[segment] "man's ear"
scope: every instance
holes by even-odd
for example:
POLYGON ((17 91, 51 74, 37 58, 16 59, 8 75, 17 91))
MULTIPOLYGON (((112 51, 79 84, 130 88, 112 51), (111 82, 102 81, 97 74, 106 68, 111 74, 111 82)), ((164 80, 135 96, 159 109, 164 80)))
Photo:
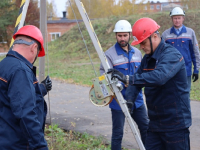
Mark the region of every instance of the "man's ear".
POLYGON ((35 43, 31 45, 30 46, 30 50, 31 54, 34 54, 35 52, 35 47, 37 50, 37 44, 35 43))

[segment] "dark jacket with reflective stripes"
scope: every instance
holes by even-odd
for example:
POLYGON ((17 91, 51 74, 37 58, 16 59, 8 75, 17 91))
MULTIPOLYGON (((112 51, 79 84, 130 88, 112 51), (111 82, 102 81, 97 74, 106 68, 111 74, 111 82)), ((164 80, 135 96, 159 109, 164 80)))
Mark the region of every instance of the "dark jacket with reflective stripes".
POLYGON ((183 58, 179 51, 172 46, 166 43, 165 43, 163 39, 152 55, 145 55, 142 60, 141 65, 138 70, 137 73, 130 77, 130 85, 127 89, 126 96, 129 99, 135 99, 138 93, 142 87, 145 87, 145 91, 146 102, 148 110, 148 115, 150 119, 149 126, 149 131, 161 132, 177 130, 188 128, 191 124, 191 110, 190 105, 189 94, 185 65, 183 58))
MULTIPOLYGON (((129 45, 129 51, 128 53, 123 50, 117 42, 115 45, 114 45, 105 52, 106 57, 111 68, 114 68, 120 71, 125 75, 133 75, 137 70, 138 69, 141 62, 142 56, 141 52, 136 48, 129 45)), ((144 104, 143 99, 142 91, 141 90, 135 102, 135 108, 139 108, 140 106, 144 104)), ((117 110, 121 110, 120 106, 118 104, 115 99, 109 104, 110 109, 111 108, 117 110)), ((122 82, 123 87, 122 94, 126 100, 125 94, 126 88, 122 82)), ((100 74, 102 74, 105 72, 103 67, 101 63, 100 70, 100 74)))
POLYGON ((0 125, 0 150, 29 150, 38 149, 47 150, 47 144, 44 138, 44 128, 46 115, 47 111, 47 107, 43 97, 46 93, 46 90, 43 85, 38 83, 35 74, 35 70, 32 64, 17 52, 10 50, 7 55, 0 63, 0 125))
POLYGON ((178 49, 181 54, 183 55, 186 67, 187 75, 187 76, 191 76, 193 72, 194 73, 197 74, 199 73, 200 65, 200 59, 199 48, 198 43, 196 38, 195 33, 191 28, 186 27, 183 25, 182 29, 179 34, 177 34, 174 27, 170 28, 163 32, 162 37, 165 41, 167 43, 168 43, 178 49), (192 70, 192 62, 194 66, 194 69, 192 73, 192 70))

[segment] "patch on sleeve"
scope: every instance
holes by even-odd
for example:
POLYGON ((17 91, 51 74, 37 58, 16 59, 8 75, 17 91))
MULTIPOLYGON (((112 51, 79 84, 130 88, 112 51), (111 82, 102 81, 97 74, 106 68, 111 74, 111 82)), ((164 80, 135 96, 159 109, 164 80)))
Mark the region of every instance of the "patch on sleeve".
POLYGON ((125 63, 126 62, 125 58, 119 58, 121 59, 117 59, 113 61, 115 63, 113 64, 125 63))

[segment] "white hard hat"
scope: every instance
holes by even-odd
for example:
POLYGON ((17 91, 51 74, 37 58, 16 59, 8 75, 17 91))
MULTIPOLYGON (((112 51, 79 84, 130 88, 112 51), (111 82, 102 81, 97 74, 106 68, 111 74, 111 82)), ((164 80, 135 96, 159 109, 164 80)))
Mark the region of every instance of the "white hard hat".
POLYGON ((115 27, 113 31, 114 32, 132 32, 132 28, 130 23, 126 20, 119 20, 115 25, 115 27))
POLYGON ((182 15, 185 16, 185 12, 179 7, 175 7, 175 9, 174 7, 170 13, 170 16, 182 15))

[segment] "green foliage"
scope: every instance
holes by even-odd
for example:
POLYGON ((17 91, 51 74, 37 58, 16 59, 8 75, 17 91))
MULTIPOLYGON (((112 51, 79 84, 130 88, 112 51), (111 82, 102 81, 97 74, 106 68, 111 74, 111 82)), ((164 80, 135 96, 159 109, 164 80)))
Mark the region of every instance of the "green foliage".
MULTIPOLYGON (((96 76, 91 65, 90 60, 80 33, 77 25, 72 28, 72 29, 58 39, 48 44, 49 52, 49 68, 50 76, 55 78, 62 79, 70 83, 85 85, 90 86, 92 85, 92 79, 96 76)), ((145 17, 149 17, 157 21, 160 26, 160 33, 161 33, 168 28, 172 27, 171 19, 168 12, 164 13, 160 13, 140 15, 123 16, 119 17, 113 16, 103 19, 97 19, 92 21, 92 24, 99 40, 104 51, 113 45, 116 41, 115 35, 113 32, 114 26, 117 21, 121 19, 126 19, 132 24, 140 18, 145 17)), ((99 75, 99 71, 100 61, 90 38, 84 24, 80 22, 80 27, 89 51, 93 62, 94 62, 94 66, 98 77, 99 75)), ((199 25, 200 19, 199 15, 198 17, 199 12, 189 12, 188 10, 185 20, 185 25, 190 27, 194 29, 198 40, 200 45, 200 27, 199 25)), ((193 100, 200 100, 199 85, 199 81, 192 83, 191 98, 193 100)))
MULTIPOLYGON (((5 47, 8 51, 8 47, 12 38, 12 34, 13 35, 16 22, 19 13, 19 9, 22 1, 20 0, 1 0, 0 3, 0 42, 2 42, 1 38, 5 42, 7 42, 6 45, 4 43, 0 45, 1 46, 5 47), (7 44, 7 48, 6 46, 7 44)), ((30 24, 39 27, 39 14, 38 1, 36 0, 30 0, 29 5, 26 16, 25 23, 26 24, 30 24)))
POLYGON ((56 124, 52 126, 50 125, 45 127, 45 137, 47 141, 49 149, 56 150, 96 150, 110 150, 110 145, 106 144, 107 141, 102 137, 101 136, 97 137, 92 136, 85 132, 84 133, 74 132, 70 130, 71 131, 64 131, 63 129, 59 128, 57 124, 56 124), (52 139, 53 136, 53 141, 52 139))
POLYGON ((8 29, 9 26, 14 26, 15 22, 14 20, 15 20, 18 13, 18 11, 12 0, 1 0, 0 3, 0 35, 2 39, 3 37, 3 41, 10 41, 11 39, 11 35, 12 31, 9 27, 8 29))

